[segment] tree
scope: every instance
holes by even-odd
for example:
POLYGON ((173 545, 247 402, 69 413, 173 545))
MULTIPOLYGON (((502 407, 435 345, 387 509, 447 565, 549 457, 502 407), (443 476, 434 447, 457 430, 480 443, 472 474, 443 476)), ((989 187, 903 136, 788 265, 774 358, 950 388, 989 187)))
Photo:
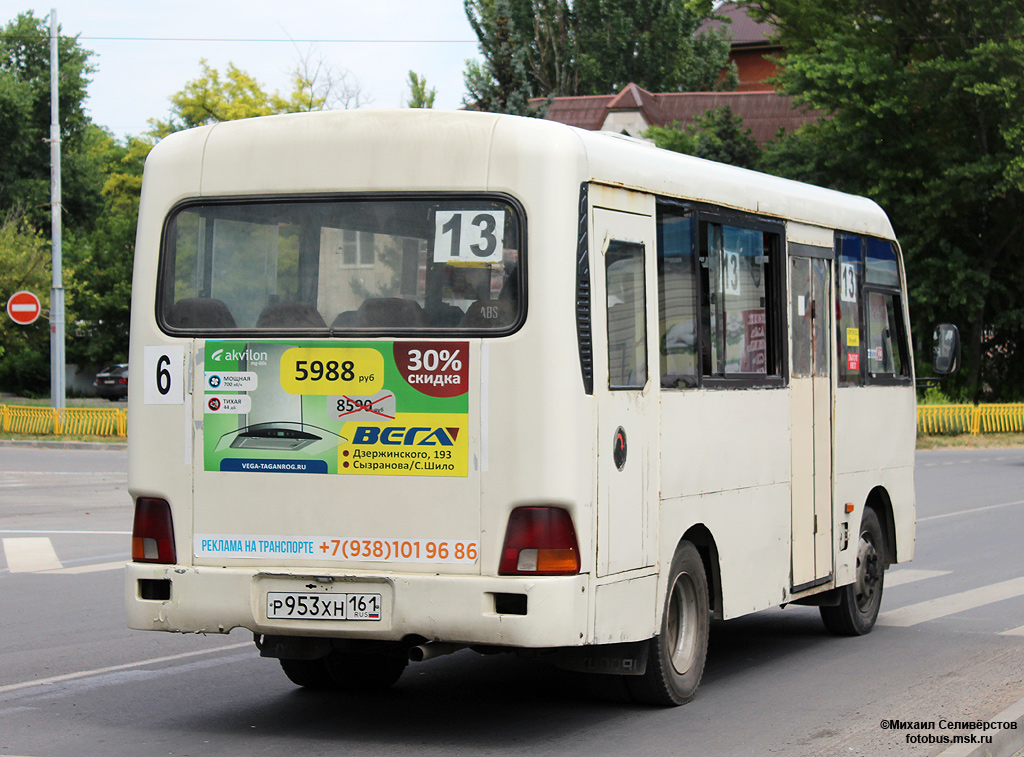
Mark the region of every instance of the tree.
POLYGON ((3 314, 0 324, 0 386, 13 391, 39 392, 49 383, 49 331, 45 316, 49 303, 51 276, 49 243, 32 227, 24 210, 13 207, 0 216, 0 297, 4 303, 15 291, 30 290, 39 297, 45 315, 29 326, 17 326, 3 314))
POLYGON ((702 22, 713 15, 712 0, 649 0, 643 3, 632 0, 576 0, 575 9, 578 46, 579 94, 599 95, 617 92, 631 82, 651 92, 690 91, 710 91, 720 89, 735 89, 738 82, 734 66, 730 66, 728 58, 730 46, 724 31, 711 31, 697 36, 697 31, 702 22))
MULTIPOLYGON (((0 211, 7 211, 17 206, 23 209, 29 221, 38 229, 48 228, 50 221, 50 40, 46 21, 28 12, 17 16, 0 31, 0 211)), ((88 75, 94 70, 89 61, 91 52, 81 47, 75 38, 58 36, 59 81, 59 111, 62 154, 62 200, 65 224, 72 227, 88 225, 97 214, 101 203, 99 192, 102 182, 88 149, 88 130, 91 124, 84 107, 88 75)))
POLYGON ((734 113, 728 105, 708 111, 696 117, 692 125, 683 128, 677 121, 668 127, 651 126, 643 135, 659 147, 727 164, 753 169, 758 168, 761 152, 751 134, 751 130, 743 128, 742 118, 734 113))
POLYGON ((140 138, 129 138, 126 146, 119 145, 107 135, 107 162, 102 193, 104 204, 93 230, 79 244, 80 253, 76 265, 77 291, 75 301, 75 320, 69 330, 68 356, 70 360, 83 364, 127 362, 132 272, 143 167, 152 144, 140 138))
POLYGON ((464 0, 468 19, 479 40, 484 62, 467 61, 464 82, 467 93, 463 102, 468 107, 490 112, 523 115, 539 115, 538 110, 528 102, 537 93, 527 70, 527 50, 524 44, 526 23, 522 12, 530 0, 464 0))
POLYGON ((410 89, 410 97, 407 103, 409 108, 433 108, 436 95, 436 88, 427 89, 427 85, 425 77, 419 76, 411 70, 408 72, 410 89))
POLYGON ((769 158, 776 171, 873 197, 888 211, 904 247, 918 345, 927 344, 933 322, 952 319, 959 322, 964 337, 966 370, 959 387, 971 399, 1019 397, 1024 391, 1024 137, 1021 115, 1024 111, 1024 19, 1015 0, 920 2, 878 0, 821 5, 810 0, 763 0, 755 4, 756 14, 774 23, 787 54, 776 84, 804 105, 825 110, 827 117, 800 130, 796 139, 784 140, 769 158))
POLYGON ((631 82, 651 91, 692 91, 736 88, 736 69, 728 63, 729 45, 724 32, 714 31, 696 35, 700 23, 713 14, 712 0, 653 0, 641 4, 631 0, 547 0, 464 0, 467 16, 479 40, 483 62, 466 62, 467 105, 500 112, 523 112, 519 104, 534 98, 615 93, 631 82))
POLYGON ((186 83, 184 88, 170 97, 172 105, 170 118, 166 121, 150 120, 150 135, 159 138, 179 130, 226 121, 277 114, 322 110, 331 107, 358 107, 368 102, 358 85, 347 72, 338 70, 328 64, 323 57, 309 53, 300 60, 292 75, 292 91, 286 96, 267 92, 261 83, 230 62, 224 75, 210 66, 205 58, 200 60, 201 76, 186 83))

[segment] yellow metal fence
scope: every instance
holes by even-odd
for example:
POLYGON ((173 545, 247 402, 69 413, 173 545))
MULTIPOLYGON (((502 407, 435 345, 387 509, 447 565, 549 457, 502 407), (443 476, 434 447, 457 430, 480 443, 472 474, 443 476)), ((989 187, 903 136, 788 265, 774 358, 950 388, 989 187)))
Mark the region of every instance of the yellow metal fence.
POLYGON ((14 406, 0 405, 2 412, 2 432, 44 435, 51 434, 58 435, 127 436, 127 411, 117 408, 67 408, 60 410, 49 407, 14 406))
MULTIPOLYGON (((47 407, 36 407, 1 405, 3 432, 30 434, 64 434, 126 437, 127 433, 127 411, 117 408, 66 408, 62 411, 47 407)), ((1024 403, 1006 404, 958 405, 922 405, 917 407, 917 426, 919 434, 967 434, 1024 432, 1024 403)))
POLYGON ((951 434, 966 433, 974 435, 982 433, 1003 433, 1024 432, 1024 403, 1005 404, 957 405, 922 405, 917 407, 918 430, 919 434, 951 434))

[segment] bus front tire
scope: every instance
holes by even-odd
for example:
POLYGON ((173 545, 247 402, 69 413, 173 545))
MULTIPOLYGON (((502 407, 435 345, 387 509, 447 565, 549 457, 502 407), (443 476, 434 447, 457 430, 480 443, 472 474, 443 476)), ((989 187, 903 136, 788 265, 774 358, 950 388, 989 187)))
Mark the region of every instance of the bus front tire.
POLYGON ((855 582, 840 589, 840 603, 836 606, 823 606, 819 608, 822 620, 827 630, 837 635, 856 636, 867 634, 874 627, 880 608, 884 584, 885 556, 886 552, 883 533, 877 515, 873 509, 867 507, 863 514, 858 541, 855 582))
POLYGON ((682 542, 672 561, 660 633, 649 642, 650 647, 646 670, 643 675, 626 677, 626 684, 634 700, 641 703, 665 706, 675 706, 685 704, 692 700, 702 677, 707 652, 709 628, 709 598, 707 578, 703 562, 696 548, 690 542, 682 542))

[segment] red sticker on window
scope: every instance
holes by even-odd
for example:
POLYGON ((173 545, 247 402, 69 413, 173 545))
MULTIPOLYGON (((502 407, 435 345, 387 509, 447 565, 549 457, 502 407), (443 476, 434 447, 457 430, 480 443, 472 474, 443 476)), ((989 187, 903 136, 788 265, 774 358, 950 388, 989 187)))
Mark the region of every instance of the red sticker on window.
POLYGON ((847 367, 849 371, 859 371, 859 352, 847 352, 847 367))

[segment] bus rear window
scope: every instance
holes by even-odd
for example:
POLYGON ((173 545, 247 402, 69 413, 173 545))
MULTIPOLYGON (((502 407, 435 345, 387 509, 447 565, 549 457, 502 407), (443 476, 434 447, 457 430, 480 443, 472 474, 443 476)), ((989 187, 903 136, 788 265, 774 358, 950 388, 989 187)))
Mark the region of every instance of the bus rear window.
POLYGON ((238 332, 324 334, 469 332, 510 333, 522 320, 522 216, 511 203, 494 198, 407 198, 390 196, 375 199, 213 201, 180 205, 166 222, 157 310, 160 326, 170 333, 234 334, 238 332))

